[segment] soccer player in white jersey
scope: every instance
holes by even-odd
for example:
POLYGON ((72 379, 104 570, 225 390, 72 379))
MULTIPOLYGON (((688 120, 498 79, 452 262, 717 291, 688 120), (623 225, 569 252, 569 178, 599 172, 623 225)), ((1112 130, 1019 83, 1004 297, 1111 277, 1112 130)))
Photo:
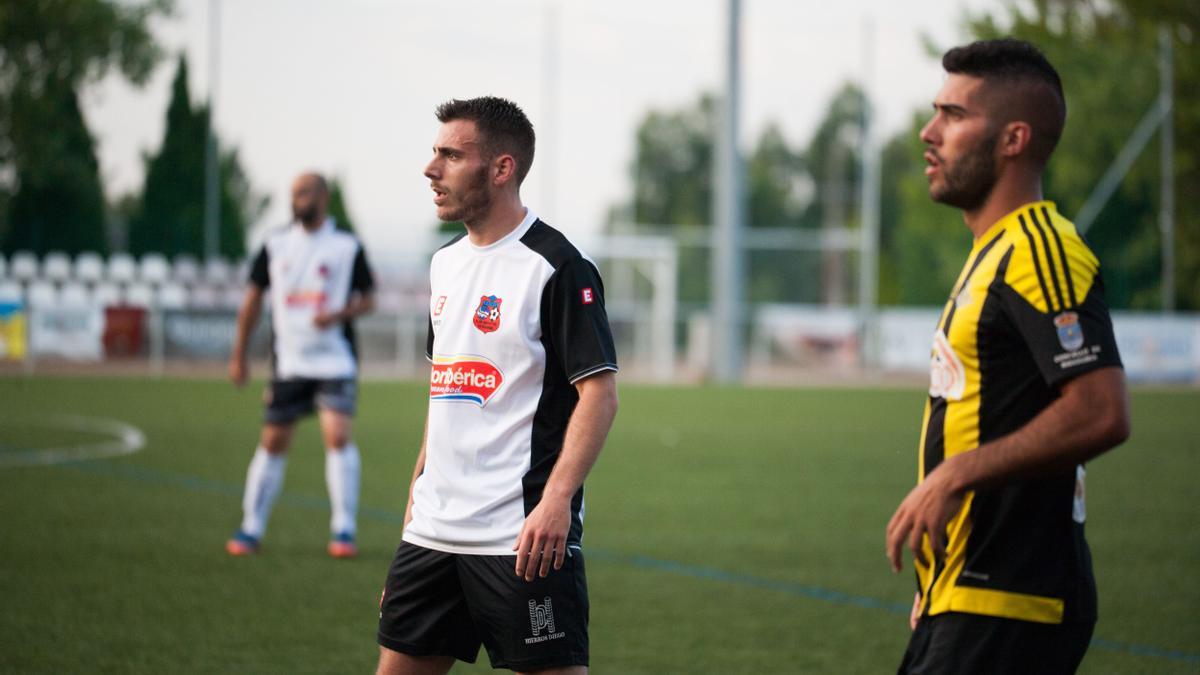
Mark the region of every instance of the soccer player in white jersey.
POLYGON ((413 474, 402 541, 391 566, 381 600, 378 641, 381 646, 379 674, 446 673, 457 659, 473 663, 483 643, 493 666, 521 672, 586 673, 588 661, 588 600, 582 553, 583 481, 597 458, 617 410, 616 358, 599 275, 593 262, 522 204, 519 189, 534 155, 534 129, 521 109, 506 99, 485 97, 445 102, 436 110, 441 125, 427 169, 439 220, 464 222, 467 231, 438 251, 431 260, 428 355, 432 363, 429 405, 424 439, 413 474))
POLYGON ((248 287, 238 315, 237 333, 230 361, 230 378, 240 388, 247 379, 246 344, 261 311, 264 294, 270 293, 272 376, 265 396, 266 410, 260 440, 247 471, 241 525, 226 543, 226 550, 234 556, 258 553, 272 507, 283 485, 288 451, 296 420, 317 411, 326 454, 326 479, 332 511, 329 554, 340 559, 357 555, 355 537, 360 475, 360 456, 350 434, 357 401, 357 367, 352 319, 373 310, 373 277, 361 244, 352 234, 338 230, 327 212, 329 190, 323 176, 308 172, 295 179, 292 188, 293 223, 268 237, 252 266, 248 287))

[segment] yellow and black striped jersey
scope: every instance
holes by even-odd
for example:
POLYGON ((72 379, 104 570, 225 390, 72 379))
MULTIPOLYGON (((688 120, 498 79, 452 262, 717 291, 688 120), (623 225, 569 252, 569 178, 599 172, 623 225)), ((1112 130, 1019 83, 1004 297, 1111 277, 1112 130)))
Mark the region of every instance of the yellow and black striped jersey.
MULTIPOLYGON (((946 459, 1018 430, 1056 399, 1059 384, 1101 366, 1121 366, 1096 259, 1071 222, 1059 215, 1050 201, 1029 203, 1000 219, 976 241, 944 309, 934 336, 929 395, 925 409, 919 451, 919 481, 946 459)), ((925 616, 954 611, 1056 624, 1066 621, 1095 621, 1095 587, 1088 547, 1084 538, 1083 466, 1063 472, 968 493, 958 514, 948 523, 946 557, 933 566, 916 565, 925 616)))

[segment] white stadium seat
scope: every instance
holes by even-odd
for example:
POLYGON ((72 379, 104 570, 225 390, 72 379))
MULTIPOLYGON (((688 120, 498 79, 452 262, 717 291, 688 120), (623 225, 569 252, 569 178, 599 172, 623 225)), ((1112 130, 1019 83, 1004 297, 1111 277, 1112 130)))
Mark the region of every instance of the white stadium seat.
POLYGON ((136 264, 132 256, 126 253, 115 253, 109 257, 108 263, 107 278, 112 281, 120 283, 129 283, 134 281, 136 276, 136 264))
POLYGON ((104 277, 104 262, 102 257, 98 254, 94 252, 84 252, 77 255, 74 264, 74 279, 91 284, 99 282, 104 277))
POLYGON ((57 289, 54 284, 48 281, 39 280, 30 283, 27 292, 27 299, 30 306, 35 308, 56 307, 59 303, 59 295, 57 289))
POLYGON ((221 307, 227 309, 238 309, 243 301, 245 294, 244 288, 239 285, 230 285, 225 287, 222 296, 221 307))
POLYGON ((220 287, 205 283, 200 283, 192 287, 190 295, 190 306, 199 309, 212 309, 218 307, 221 301, 221 291, 220 287))
POLYGON ((59 291, 59 304, 64 307, 77 308, 86 308, 92 306, 92 296, 86 285, 81 282, 75 281, 65 283, 59 291))
POLYGON ((10 265, 9 276, 13 279, 26 282, 31 281, 38 277, 38 261, 36 257, 33 253, 26 251, 14 252, 10 261, 10 265))
POLYGON ((228 261, 221 257, 215 257, 205 261, 204 266, 204 279, 210 283, 219 284, 225 284, 231 282, 231 275, 233 272, 228 261))
POLYGON ((163 284, 168 278, 170 269, 167 260, 163 255, 156 253, 148 253, 142 256, 139 266, 139 272, 138 277, 142 282, 157 285, 163 284))
POLYGON ((93 288, 92 297, 93 302, 101 307, 117 306, 124 303, 124 294, 121 287, 117 284, 109 282, 100 282, 93 288))
POLYGON ((19 302, 23 303, 24 299, 24 290, 19 282, 8 280, 0 280, 0 302, 4 302, 8 303, 15 302, 19 302))
POLYGON ((154 306, 156 299, 154 288, 148 284, 140 283, 131 284, 126 290, 125 299, 125 304, 131 306, 144 308, 148 309, 154 306))
POLYGON ((158 293, 158 302, 160 308, 167 309, 185 309, 188 305, 188 292, 185 286, 176 282, 168 282, 161 286, 158 293))
POLYGON ((55 282, 63 282, 70 278, 71 274, 71 262, 70 258, 66 253, 60 252, 49 252, 44 257, 42 263, 41 275, 43 279, 55 282))
POLYGON ((172 267, 172 276, 175 281, 187 284, 192 284, 199 280, 200 276, 200 268, 195 258, 185 254, 175 257, 172 267))
POLYGON ((236 264, 236 275, 234 281, 238 284, 246 284, 249 279, 249 275, 251 264, 251 260, 243 258, 236 264))
POLYGON ((124 299, 124 304, 130 306, 148 309, 154 306, 157 300, 157 295, 154 287, 143 283, 135 283, 129 285, 125 288, 124 299))

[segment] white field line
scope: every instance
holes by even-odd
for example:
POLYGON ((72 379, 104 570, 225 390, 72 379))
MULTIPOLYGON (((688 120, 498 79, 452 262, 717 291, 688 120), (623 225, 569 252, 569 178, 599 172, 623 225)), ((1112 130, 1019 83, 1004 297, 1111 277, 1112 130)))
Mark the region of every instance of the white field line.
POLYGON ((132 454, 142 449, 146 442, 145 435, 139 428, 117 420, 71 415, 55 415, 23 421, 30 426, 54 429, 66 429, 79 432, 109 436, 96 442, 57 447, 32 449, 0 454, 0 469, 21 466, 44 466, 84 460, 107 458, 132 454))

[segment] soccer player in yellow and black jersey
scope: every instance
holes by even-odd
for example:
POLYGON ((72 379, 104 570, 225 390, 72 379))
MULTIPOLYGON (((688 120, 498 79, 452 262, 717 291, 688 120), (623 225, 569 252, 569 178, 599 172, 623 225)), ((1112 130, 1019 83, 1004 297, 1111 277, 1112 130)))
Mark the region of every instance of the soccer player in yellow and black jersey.
POLYGON ((1067 110, 1059 76, 1040 51, 1028 43, 1007 39, 975 43, 950 50, 942 58, 947 77, 934 103, 934 115, 922 131, 931 198, 961 210, 975 242, 936 327, 931 358, 931 382, 923 419, 919 455, 919 482, 897 509, 887 527, 887 555, 898 572, 905 544, 913 551, 918 587, 911 618, 913 632, 900 673, 1074 673, 1087 649, 1096 619, 1096 591, 1084 529, 1084 462, 1124 441, 1130 431, 1125 381, 1103 292, 1099 263, 1078 232, 1042 194, 1041 173, 1061 134, 1067 110))

